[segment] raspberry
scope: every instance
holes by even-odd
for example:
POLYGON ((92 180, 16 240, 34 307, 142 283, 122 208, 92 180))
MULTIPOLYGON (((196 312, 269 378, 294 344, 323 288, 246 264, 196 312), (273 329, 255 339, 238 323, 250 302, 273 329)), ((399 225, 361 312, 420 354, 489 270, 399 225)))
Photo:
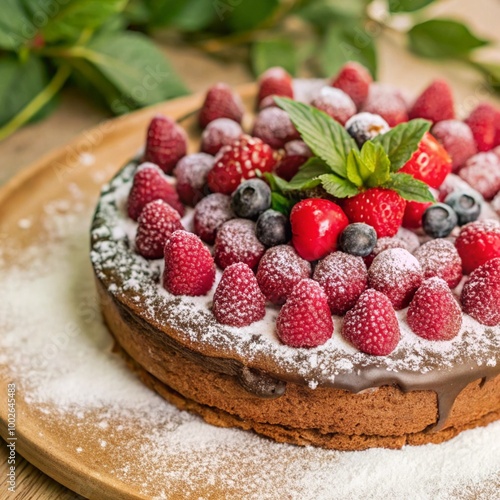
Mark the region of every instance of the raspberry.
POLYGON ((180 199, 185 204, 193 206, 203 198, 207 175, 213 166, 214 162, 214 157, 204 153, 196 153, 184 157, 180 160, 175 168, 174 173, 177 180, 176 188, 180 199))
POLYGON ((354 102, 346 93, 339 89, 331 87, 324 87, 321 91, 319 96, 312 101, 311 105, 321 110, 343 125, 346 123, 349 118, 355 114, 357 110, 354 102))
POLYGON ((353 101, 357 107, 359 109, 365 100, 367 98, 370 86, 373 80, 368 70, 360 64, 355 62, 347 62, 340 70, 338 74, 332 82, 332 87, 338 88, 345 92, 353 101))
POLYGON ((158 199, 147 204, 142 211, 138 219, 138 225, 135 244, 138 253, 144 257, 150 259, 154 259, 163 257, 166 242, 173 232, 184 227, 181 223, 179 214, 168 204, 162 200, 158 199))
POLYGON ((275 174, 288 181, 289 181, 295 176, 299 169, 312 155, 312 153, 307 145, 302 140, 295 140, 288 142, 284 145, 285 155, 279 162, 275 168, 275 174))
POLYGON ((241 123, 244 113, 244 108, 240 97, 227 85, 223 83, 217 83, 208 90, 198 118, 200 126, 204 128, 211 122, 220 118, 227 118, 233 120, 238 123, 241 123))
POLYGON ((362 258, 338 251, 327 256, 318 263, 314 272, 313 279, 321 285, 326 294, 331 313, 337 315, 343 315, 354 306, 360 296, 366 290, 368 277, 367 270, 362 258))
POLYGON ((279 313, 276 324, 277 335, 284 344, 294 347, 316 347, 325 343, 333 334, 334 326, 325 293, 317 282, 310 279, 303 279, 297 283, 279 313))
POLYGON ((463 269, 465 274, 469 274, 484 263, 495 258, 500 257, 500 222, 493 220, 484 220, 470 223, 463 226, 455 242, 455 245, 462 260, 463 269))
POLYGON ((407 201, 403 218, 402 224, 404 228, 417 229, 422 227, 422 217, 425 211, 428 207, 432 205, 432 202, 427 202, 407 201))
POLYGON ((416 100, 409 112, 410 118, 423 118, 433 122, 438 122, 444 120, 453 120, 455 117, 453 96, 449 84, 444 80, 437 79, 432 82, 422 93, 416 100))
POLYGON ((256 269, 261 258, 265 252, 265 247, 257 238, 255 234, 255 223, 246 219, 233 219, 226 222, 218 229, 215 241, 214 256, 215 254, 215 262, 223 269, 237 262, 243 262, 249 266, 252 270, 256 269))
POLYGON ((474 137, 478 151, 483 152, 491 150, 495 146, 496 126, 496 111, 494 107, 487 103, 481 103, 471 113, 465 122, 470 128, 474 137))
POLYGON ((404 228, 400 228, 397 233, 395 237, 403 241, 406 245, 406 249, 411 253, 413 253, 420 246, 420 242, 419 238, 416 233, 410 230, 404 228))
POLYGON ((210 122, 204 130, 201 137, 201 150, 206 153, 213 155, 216 155, 222 147, 230 144, 244 134, 240 124, 228 118, 220 118, 210 122))
POLYGON ((202 199, 195 207, 193 220, 194 226, 194 232, 204 241, 210 244, 214 243, 217 231, 222 224, 236 217, 231 208, 231 197, 218 193, 213 193, 202 199))
POLYGON ((402 309, 408 305, 412 298, 415 292, 421 284, 423 279, 423 272, 418 260, 405 249, 397 248, 386 250, 380 253, 374 260, 368 271, 368 279, 369 287, 381 292, 387 296, 396 310, 402 309))
POLYGON ((184 130, 174 121, 170 118, 162 115, 157 115, 152 120, 148 129, 144 159, 157 165, 166 173, 170 174, 179 160, 187 153, 187 136, 184 130))
POLYGON ((367 256, 363 259, 367 268, 369 268, 376 256, 386 250, 393 248, 401 248, 410 251, 408 243, 402 238, 398 236, 388 237, 379 238, 372 252, 367 256))
POLYGON ((258 138, 275 149, 281 148, 288 142, 299 138, 299 134, 292 123, 287 113, 282 109, 275 107, 268 107, 259 112, 256 118, 253 129, 252 135, 258 138))
POLYGON ((254 138, 247 135, 243 135, 237 140, 220 150, 215 160, 215 165, 208 175, 208 186, 214 192, 220 192, 224 194, 231 194, 243 180, 255 177, 258 171, 261 173, 270 172, 273 168, 276 162, 273 151, 270 146, 266 144, 258 138, 254 138))
POLYGON ((294 97, 293 84, 291 76, 281 67, 273 67, 265 71, 259 78, 259 87, 257 100, 259 104, 268 96, 282 96, 292 98, 294 97))
POLYGON ((482 324, 489 326, 495 326, 500 324, 500 258, 495 258, 485 263, 472 272, 469 280, 464 285, 461 296, 464 311, 482 324))
POLYGON ((407 313, 407 322, 413 332, 424 339, 436 341, 443 340, 451 340, 459 333, 462 322, 462 312, 460 307, 448 286, 444 280, 438 277, 432 277, 423 282, 415 294, 407 313))
POLYGON ((287 142, 284 147, 287 156, 302 156, 308 158, 313 156, 310 149, 304 141, 300 140, 292 140, 294 141, 287 142))
POLYGON ((278 245, 267 250, 260 261, 256 275, 259 285, 267 300, 275 304, 283 304, 290 294, 294 286, 302 279, 311 277, 311 266, 309 262, 301 258, 297 253, 294 248, 288 245, 278 245))
POLYGON ((216 271, 214 261, 208 249, 197 236, 189 232, 182 230, 178 230, 171 235, 165 246, 164 253, 164 258, 165 266, 163 276, 163 286, 171 293, 175 295, 182 295, 197 296, 206 295, 210 290, 214 282, 216 271))
POLYGON ((400 338, 400 333, 398 319, 389 299, 384 294, 372 289, 367 289, 360 297, 356 304, 345 316, 342 331, 343 337, 350 342, 358 349, 363 352, 371 355, 382 356, 390 354, 396 347, 400 338))
POLYGON ((128 197, 127 206, 127 212, 130 218, 137 220, 145 205, 152 201, 159 199, 163 200, 177 210, 181 216, 184 214, 184 208, 173 185, 168 180, 157 166, 151 163, 143 163, 136 171, 133 180, 133 184, 128 197))
POLYGON ((444 147, 452 159, 452 170, 455 171, 459 170, 469 158, 477 153, 477 147, 471 129, 466 123, 456 120, 445 120, 435 124, 431 130, 432 134, 444 147))
POLYGON ((404 98, 399 90, 389 85, 373 83, 370 87, 368 95, 362 107, 362 111, 379 115, 392 127, 400 123, 408 121, 407 105, 404 98))
POLYGON ((473 156, 468 160, 463 168, 459 171, 458 175, 483 196, 487 200, 492 199, 500 190, 500 159, 491 151, 486 153, 479 153, 473 156))
POLYGON ((218 322, 224 324, 237 327, 241 327, 249 325, 256 321, 261 320, 265 315, 265 298, 260 290, 255 276, 250 268, 244 262, 238 262, 227 267, 224 271, 215 292, 213 300, 213 313, 218 322))
POLYGON ((453 243, 444 239, 431 240, 424 244, 415 251, 414 255, 422 267, 424 279, 435 277, 443 279, 451 289, 455 288, 460 282, 462 278, 462 261, 453 243))
POLYGON ((262 110, 266 108, 273 107, 277 107, 277 105, 275 101, 275 97, 280 97, 273 94, 266 97, 260 102, 259 101, 258 106, 259 110, 262 110))

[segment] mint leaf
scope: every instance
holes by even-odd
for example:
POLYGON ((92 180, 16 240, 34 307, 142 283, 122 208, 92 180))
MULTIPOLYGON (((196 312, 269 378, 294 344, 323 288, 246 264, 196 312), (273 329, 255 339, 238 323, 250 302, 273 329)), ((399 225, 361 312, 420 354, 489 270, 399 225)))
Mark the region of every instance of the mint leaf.
POLYGON ((395 191, 403 198, 409 201, 426 202, 434 202, 435 198, 430 191, 429 186, 408 174, 402 173, 393 173, 390 177, 390 181, 383 186, 385 188, 391 189, 395 191))
POLYGON ((359 193, 358 187, 350 181, 335 174, 324 174, 319 176, 319 179, 323 188, 324 188, 326 192, 338 198, 342 198, 354 196, 359 193))
POLYGON ((372 143, 371 141, 367 141, 363 146, 360 153, 356 150, 352 150, 349 155, 347 161, 347 178, 354 184, 359 187, 374 187, 382 185, 390 179, 390 161, 386 153, 381 145, 372 143))
POLYGON ((8 50, 16 50, 35 37, 38 31, 32 19, 29 17, 22 4, 19 0, 3 0, 1 5, 0 28, 0 48, 8 50))
POLYGON ((296 202, 293 200, 288 198, 281 194, 277 192, 271 192, 271 208, 284 214, 288 216, 292 208, 296 202))
POLYGON ((320 157, 330 168, 334 173, 342 177, 346 178, 346 163, 349 152, 357 147, 355 142, 342 125, 325 113, 309 105, 286 98, 276 97, 275 101, 281 108, 287 112, 291 120, 299 132, 302 138, 310 148, 316 156, 320 157))
POLYGON ((295 47, 291 40, 287 38, 281 38, 279 39, 269 39, 259 40, 253 43, 251 51, 251 57, 252 67, 255 75, 260 75, 268 68, 276 66, 281 66, 291 74, 294 75, 297 69, 297 52, 295 47))
POLYGON ((307 160, 299 169, 296 175, 292 178, 288 184, 288 188, 297 190, 304 189, 308 189, 316 186, 320 183, 317 179, 318 176, 330 172, 328 165, 322 160, 316 157, 312 157, 307 160))
POLYGON ((436 0, 389 0, 389 11, 393 13, 408 12, 413 12, 423 8, 434 2, 436 0))
POLYGON ((417 149, 420 142, 425 134, 429 129, 431 124, 429 121, 421 119, 415 119, 408 122, 399 124, 387 132, 379 135, 372 139, 372 143, 380 144, 388 155, 391 165, 391 172, 397 172, 408 161, 417 149))

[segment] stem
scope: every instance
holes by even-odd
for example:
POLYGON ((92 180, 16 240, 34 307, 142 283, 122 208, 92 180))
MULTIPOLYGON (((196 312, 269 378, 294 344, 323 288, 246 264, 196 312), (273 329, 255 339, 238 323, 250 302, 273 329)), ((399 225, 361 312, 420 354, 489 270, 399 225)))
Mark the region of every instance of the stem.
POLYGON ((38 94, 17 114, 6 124, 0 129, 0 140, 4 139, 13 133, 18 129, 24 125, 56 95, 63 86, 72 71, 68 65, 62 65, 48 85, 38 94))

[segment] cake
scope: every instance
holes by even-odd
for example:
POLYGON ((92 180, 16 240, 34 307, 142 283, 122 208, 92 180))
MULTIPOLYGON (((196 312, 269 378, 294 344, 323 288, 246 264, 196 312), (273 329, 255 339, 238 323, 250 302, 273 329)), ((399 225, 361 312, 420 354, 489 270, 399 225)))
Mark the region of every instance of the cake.
POLYGON ((348 62, 331 81, 295 81, 280 67, 266 71, 256 88, 258 110, 250 136, 241 125, 250 114, 233 90, 221 83, 209 90, 199 116, 198 152, 189 153, 184 129, 167 117, 155 116, 148 130, 145 151, 123 168, 102 191, 91 230, 91 255, 103 316, 120 354, 142 381, 176 406, 198 414, 211 424, 254 431, 280 442, 344 450, 439 443, 500 418, 500 224, 493 199, 500 190, 500 162, 494 149, 500 142, 500 129, 487 132, 498 138, 485 145, 481 108, 463 122, 455 118, 450 88, 443 82, 433 83, 410 107, 399 91, 374 82, 364 67, 348 62))

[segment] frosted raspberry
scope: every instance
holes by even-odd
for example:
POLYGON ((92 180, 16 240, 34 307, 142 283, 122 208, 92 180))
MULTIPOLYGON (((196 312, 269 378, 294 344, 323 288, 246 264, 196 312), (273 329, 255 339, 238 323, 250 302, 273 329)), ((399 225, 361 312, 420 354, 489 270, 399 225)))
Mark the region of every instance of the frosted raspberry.
POLYGON ((209 123, 202 133, 201 140, 201 149, 202 151, 211 155, 216 155, 222 147, 230 144, 244 134, 240 124, 228 118, 219 118, 209 123))
POLYGON ((492 152, 486 153, 479 153, 473 156, 468 160, 463 168, 459 171, 458 175, 483 196, 487 200, 492 199, 500 190, 500 159, 492 152))
POLYGON ((400 123, 408 121, 408 117, 406 101, 399 90, 392 86, 385 84, 374 83, 370 87, 368 96, 361 108, 363 112, 367 112, 381 116, 388 124, 392 127, 400 123))
POLYGON ((420 246, 420 242, 419 238, 416 233, 412 231, 405 228, 400 228, 397 233, 395 237, 403 241, 406 245, 406 247, 401 247, 407 249, 411 254, 420 246))
POLYGON ((422 93, 416 100, 410 111, 410 118, 423 118, 434 122, 438 122, 444 120, 451 120, 455 117, 453 96, 449 84, 444 80, 437 79, 432 82, 422 93))
POLYGON ((377 255, 386 250, 393 248, 401 248, 409 251, 409 246, 407 242, 402 238, 398 236, 393 237, 387 237, 379 238, 371 254, 364 258, 365 265, 369 268, 377 255))
POLYGON ((321 110, 343 125, 347 122, 348 119, 356 113, 356 106, 352 99, 344 92, 338 88, 328 87, 322 88, 319 96, 312 101, 311 105, 321 110))
POLYGON ((259 78, 259 87, 257 100, 260 104, 267 96, 282 96, 292 98, 294 97, 293 84, 293 80, 286 70, 280 67, 272 67, 265 71, 259 78))
POLYGON ((282 109, 275 107, 268 107, 259 112, 256 118, 253 129, 252 135, 259 138, 264 142, 268 144, 275 149, 283 147, 285 143, 299 138, 299 134, 292 123, 287 113, 282 109))
POLYGON ((476 143, 478 151, 483 152, 491 150, 495 145, 497 112, 493 106, 488 103, 482 103, 476 107, 465 121, 470 127, 476 143))
POLYGON ((350 96, 358 109, 363 103, 368 95, 369 89, 372 82, 372 78, 368 70, 360 64, 356 62, 347 62, 340 70, 338 74, 332 82, 331 86, 340 89, 350 96))
POLYGON ((210 122, 220 118, 227 118, 239 123, 241 122, 244 114, 244 108, 240 96, 233 91, 226 83, 217 83, 210 88, 207 93, 198 117, 201 128, 205 128, 210 122))
POLYGON ((196 153, 184 157, 178 163, 174 170, 174 174, 177 180, 176 188, 180 199, 185 204, 193 206, 202 199, 205 193, 205 187, 208 173, 214 165, 214 157, 204 153, 196 153))
POLYGON ((276 175, 288 181, 292 179, 296 174, 301 166, 312 156, 312 153, 308 146, 301 140, 293 140, 284 145, 285 154, 281 159, 275 168, 276 175))
POLYGON ((231 219, 236 218, 231 206, 231 200, 230 196, 219 193, 213 193, 204 198, 196 205, 193 218, 194 228, 194 232, 204 241, 210 244, 214 243, 217 231, 221 225, 231 219))

